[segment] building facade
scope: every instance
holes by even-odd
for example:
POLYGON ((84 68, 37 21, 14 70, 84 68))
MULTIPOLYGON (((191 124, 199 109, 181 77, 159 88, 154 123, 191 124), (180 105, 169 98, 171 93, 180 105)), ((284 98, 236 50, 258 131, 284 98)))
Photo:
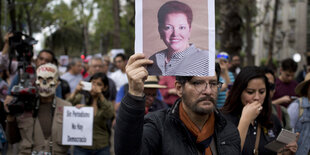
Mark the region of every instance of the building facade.
MULTIPOLYGON (((274 40, 273 51, 273 59, 280 61, 288 57, 292 58, 295 53, 299 53, 301 55, 301 59, 299 63, 299 69, 301 69, 303 65, 307 64, 307 56, 310 51, 310 32, 308 28, 306 28, 310 26, 309 21, 310 17, 310 13, 309 8, 310 0, 279 0, 278 6, 276 28, 274 40)), ((263 24, 256 28, 256 34, 254 38, 254 43, 253 54, 255 57, 255 65, 260 65, 262 61, 268 57, 269 45, 270 42, 275 5, 275 0, 257 0, 257 6, 259 11, 259 15, 257 17, 257 21, 264 20, 263 24), (265 9, 265 5, 269 2, 269 8, 267 12, 265 9), (266 15, 264 19, 265 13, 266 15)))

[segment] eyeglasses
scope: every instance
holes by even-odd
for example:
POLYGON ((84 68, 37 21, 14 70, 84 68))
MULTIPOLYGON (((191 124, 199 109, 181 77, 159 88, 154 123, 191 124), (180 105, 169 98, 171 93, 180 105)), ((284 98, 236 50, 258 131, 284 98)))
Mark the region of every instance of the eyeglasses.
POLYGON ((269 87, 271 91, 275 90, 275 84, 272 84, 270 83, 269 87))
POLYGON ((221 88, 223 83, 219 82, 211 82, 207 83, 203 81, 195 81, 191 82, 188 82, 195 87, 196 91, 201 93, 202 92, 206 90, 209 84, 210 89, 213 91, 218 90, 216 89, 221 88))
POLYGON ((90 67, 97 68, 103 68, 105 66, 103 65, 93 65, 90 67))

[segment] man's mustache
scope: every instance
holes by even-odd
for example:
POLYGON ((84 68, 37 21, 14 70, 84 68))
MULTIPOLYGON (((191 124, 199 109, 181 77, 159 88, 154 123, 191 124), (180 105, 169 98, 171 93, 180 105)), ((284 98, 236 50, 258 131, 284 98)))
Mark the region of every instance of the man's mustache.
POLYGON ((203 101, 209 101, 213 103, 215 106, 215 99, 210 96, 204 96, 206 97, 199 98, 197 101, 197 103, 203 101))

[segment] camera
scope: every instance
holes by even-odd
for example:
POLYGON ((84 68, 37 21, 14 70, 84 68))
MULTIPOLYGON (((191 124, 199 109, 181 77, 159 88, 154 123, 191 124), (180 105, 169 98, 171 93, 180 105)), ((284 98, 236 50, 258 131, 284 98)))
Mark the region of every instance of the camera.
POLYGON ((89 91, 91 91, 92 85, 90 82, 82 81, 81 82, 83 86, 82 90, 89 91))
POLYGON ((37 95, 37 91, 34 85, 35 79, 35 67, 31 63, 33 55, 33 45, 37 43, 37 40, 20 32, 14 32, 12 37, 9 38, 10 52, 9 51, 10 64, 13 58, 16 58, 18 62, 18 66, 17 70, 19 83, 13 87, 10 94, 14 97, 12 102, 8 106, 11 115, 17 115, 21 114, 25 111, 29 111, 33 109, 36 103, 37 95))
POLYGON ((17 61, 22 62, 29 64, 31 63, 31 60, 33 56, 33 45, 37 43, 38 41, 31 37, 20 32, 13 32, 13 36, 9 38, 10 52, 10 59, 12 56, 17 58, 17 61))

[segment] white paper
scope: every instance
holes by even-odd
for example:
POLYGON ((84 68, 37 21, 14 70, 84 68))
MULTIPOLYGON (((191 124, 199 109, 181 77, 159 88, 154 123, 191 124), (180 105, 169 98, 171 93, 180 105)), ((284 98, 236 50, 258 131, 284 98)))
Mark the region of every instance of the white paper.
POLYGON ((83 88, 82 89, 86 91, 91 91, 92 85, 90 82, 82 81, 81 82, 83 86, 83 88))
POLYGON ((281 141, 280 142, 288 144, 294 141, 296 141, 296 138, 297 134, 287 130, 283 129, 282 130, 277 138, 277 141, 281 141))
POLYGON ((69 56, 67 55, 61 55, 60 57, 60 61, 59 62, 61 66, 67 66, 69 63, 69 56))
POLYGON ((91 146, 92 144, 93 128, 93 120, 94 116, 93 111, 93 107, 83 107, 79 109, 75 107, 69 106, 64 106, 63 124, 62 145, 68 145, 87 146, 91 146))
POLYGON ((297 135, 297 134, 287 130, 283 129, 282 130, 278 136, 277 139, 271 142, 266 145, 265 144, 265 148, 266 148, 275 152, 279 152, 283 150, 283 146, 284 147, 288 144, 292 142, 296 141, 297 135))

